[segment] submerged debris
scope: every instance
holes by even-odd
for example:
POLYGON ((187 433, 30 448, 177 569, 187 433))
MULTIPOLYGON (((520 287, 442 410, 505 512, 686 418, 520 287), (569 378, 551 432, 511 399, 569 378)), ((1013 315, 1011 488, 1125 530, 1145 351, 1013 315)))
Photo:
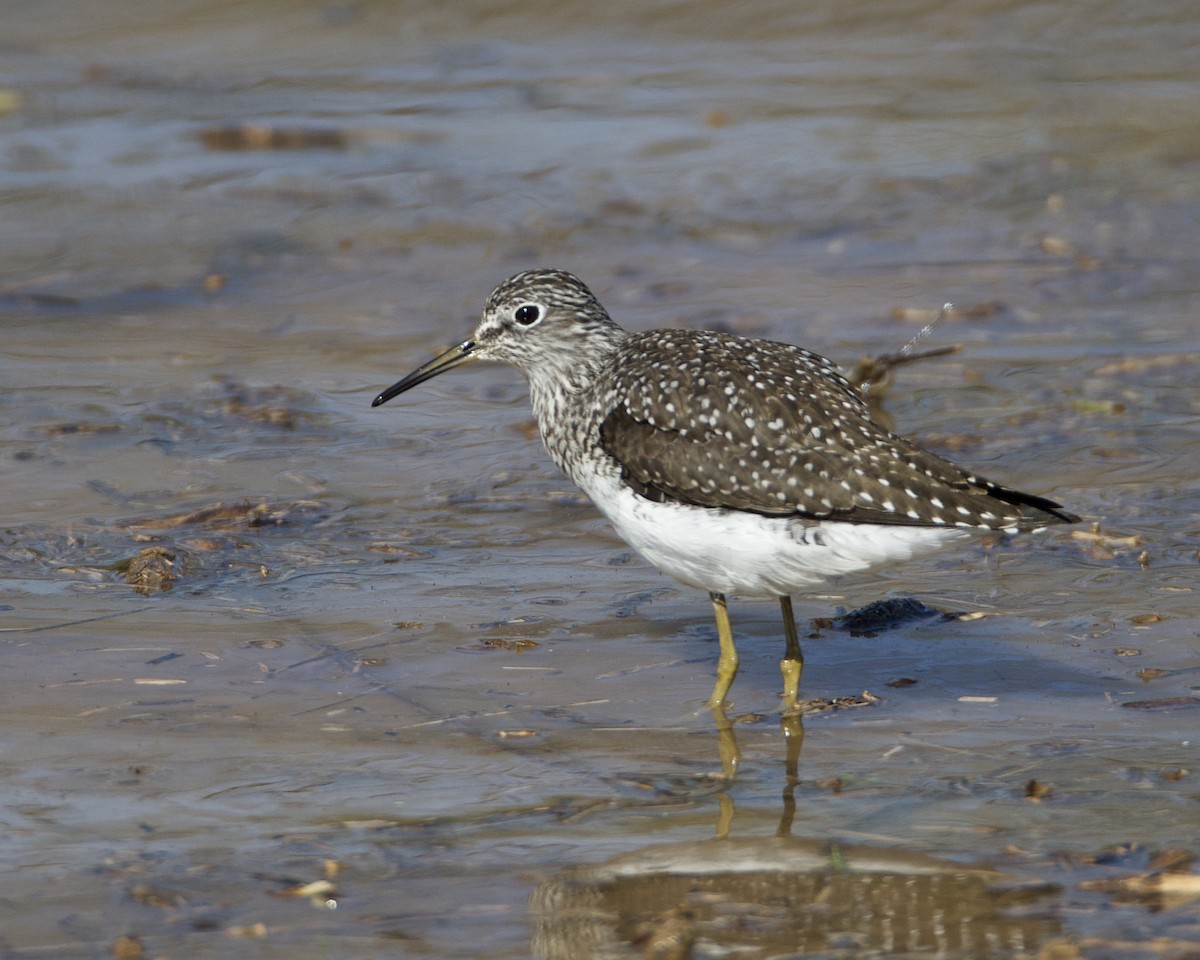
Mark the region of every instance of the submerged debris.
POLYGON ((1163 698, 1128 701, 1121 704, 1122 708, 1161 711, 1200 707, 1200 697, 1190 696, 1179 696, 1163 698))
POLYGON ((114 434, 125 430, 125 425, 115 421, 92 422, 80 421, 69 421, 50 425, 43 428, 42 431, 46 436, 53 437, 114 434))
POLYGON ((489 648, 503 649, 518 652, 534 648, 540 644, 530 638, 518 638, 496 637, 494 638, 486 638, 481 641, 482 646, 489 648))
POLYGON ((1151 371, 1158 370, 1173 370, 1178 367, 1200 364, 1200 353, 1192 352, 1182 352, 1149 356, 1125 357, 1098 367, 1094 372, 1094 376, 1111 377, 1130 375, 1142 376, 1151 371))
POLYGON ((882 699, 865 690, 861 694, 831 698, 814 698, 797 702, 795 710, 797 715, 807 715, 853 708, 870 706, 878 702, 882 699))
POLYGON ((213 378, 218 383, 223 395, 216 403, 207 405, 204 412, 223 418, 250 421, 289 430, 295 429, 301 422, 313 419, 313 415, 302 409, 308 397, 305 393, 278 385, 266 387, 253 387, 229 377, 219 376, 213 378))
POLYGON ((142 549, 133 557, 117 565, 117 569, 123 574, 126 583, 130 584, 138 592, 144 595, 170 590, 179 577, 179 572, 176 566, 176 554, 167 548, 160 546, 150 546, 142 549))
POLYGON ((327 149, 346 149, 349 140, 343 131, 333 128, 284 127, 259 123, 236 123, 205 127, 199 134, 200 140, 207 149, 217 151, 327 149))
POLYGON ((219 501, 213 505, 163 517, 147 517, 127 521, 122 525, 134 529, 165 529, 183 526, 198 526, 209 529, 255 528, 288 524, 297 514, 312 514, 321 505, 314 501, 296 501, 288 504, 274 505, 264 501, 257 503, 246 501, 237 505, 227 505, 219 501))
POLYGON ((1098 560, 1112 560, 1119 556, 1141 548, 1144 542, 1140 536, 1114 534, 1105 532, 1099 523, 1095 523, 1087 530, 1073 530, 1070 534, 1071 539, 1081 545, 1083 554, 1087 559, 1098 560))

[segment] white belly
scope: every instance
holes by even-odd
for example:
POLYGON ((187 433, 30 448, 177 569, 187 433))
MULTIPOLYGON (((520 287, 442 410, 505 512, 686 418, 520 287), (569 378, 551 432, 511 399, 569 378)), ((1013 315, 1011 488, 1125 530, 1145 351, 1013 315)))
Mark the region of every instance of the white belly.
POLYGON ((971 536, 966 529, 805 521, 646 500, 608 477, 591 477, 585 490, 623 539, 662 572, 686 584, 712 592, 753 597, 774 597, 789 595, 838 575, 862 571, 874 566, 931 552, 949 543, 971 536))

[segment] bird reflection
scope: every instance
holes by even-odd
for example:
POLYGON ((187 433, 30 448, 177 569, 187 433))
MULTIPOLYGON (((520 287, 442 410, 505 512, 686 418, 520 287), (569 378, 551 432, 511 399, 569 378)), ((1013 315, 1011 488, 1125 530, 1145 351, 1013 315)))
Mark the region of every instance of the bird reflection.
POLYGON ((735 730, 740 721, 719 708, 712 710, 723 776, 715 838, 641 845, 602 864, 569 868, 537 885, 530 897, 534 955, 547 960, 589 960, 598 956, 640 956, 657 960, 688 960, 700 956, 733 954, 753 960, 776 956, 827 955, 834 944, 840 953, 933 956, 964 959, 1037 954, 1041 944, 1061 934, 1060 924, 1049 906, 1056 888, 979 867, 934 858, 902 845, 849 844, 825 835, 793 836, 795 798, 804 732, 799 714, 780 720, 784 744, 782 809, 775 836, 733 836, 733 788, 741 757, 735 730))
MULTIPOLYGON (((734 783, 741 759, 741 754, 735 730, 735 720, 730 718, 724 705, 710 708, 717 733, 717 748, 725 787, 718 795, 719 812, 715 833, 716 838, 726 838, 729 834, 735 807, 729 789, 734 783)), ((803 717, 798 713, 787 713, 779 719, 785 747, 781 819, 775 835, 782 837, 790 836, 795 813, 795 790, 798 783, 799 760, 804 740, 803 717)))

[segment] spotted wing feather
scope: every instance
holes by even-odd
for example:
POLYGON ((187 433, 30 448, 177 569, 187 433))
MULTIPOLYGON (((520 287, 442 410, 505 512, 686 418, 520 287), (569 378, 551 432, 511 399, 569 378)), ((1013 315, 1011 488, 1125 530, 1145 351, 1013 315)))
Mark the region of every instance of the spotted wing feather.
POLYGON ((608 413, 600 426, 601 445, 620 464, 626 480, 648 498, 761 513, 862 523, 1026 529, 1076 519, 1050 500, 1002 488, 874 425, 856 392, 827 359, 788 344, 749 340, 710 332, 658 331, 653 335, 633 335, 627 352, 640 356, 637 365, 615 369, 604 402, 608 413))

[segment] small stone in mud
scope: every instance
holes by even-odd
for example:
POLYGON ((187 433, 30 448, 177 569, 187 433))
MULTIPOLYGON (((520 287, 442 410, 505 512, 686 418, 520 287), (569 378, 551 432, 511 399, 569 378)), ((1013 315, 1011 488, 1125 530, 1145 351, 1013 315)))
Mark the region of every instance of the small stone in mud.
POLYGON ((228 541, 210 537, 200 537, 186 540, 185 542, 190 549, 205 552, 215 552, 225 549, 228 545, 228 541))
POLYGON ((147 906, 165 909, 173 909, 184 905, 187 901, 186 897, 177 891, 162 887, 157 887, 146 884, 138 884, 128 889, 128 896, 131 901, 141 906, 147 906))
POLYGON ((250 925, 244 925, 232 926, 225 929, 225 934, 232 938, 246 939, 253 938, 266 938, 268 929, 265 923, 258 922, 250 925))
POLYGON ((118 937, 113 944, 111 951, 115 960, 142 960, 145 956, 145 952, 139 937, 126 935, 118 937))
POLYGON ((330 908, 336 907, 337 899, 337 890, 335 884, 326 878, 310 882, 292 885, 283 891, 281 895, 299 898, 308 899, 314 906, 330 908))

